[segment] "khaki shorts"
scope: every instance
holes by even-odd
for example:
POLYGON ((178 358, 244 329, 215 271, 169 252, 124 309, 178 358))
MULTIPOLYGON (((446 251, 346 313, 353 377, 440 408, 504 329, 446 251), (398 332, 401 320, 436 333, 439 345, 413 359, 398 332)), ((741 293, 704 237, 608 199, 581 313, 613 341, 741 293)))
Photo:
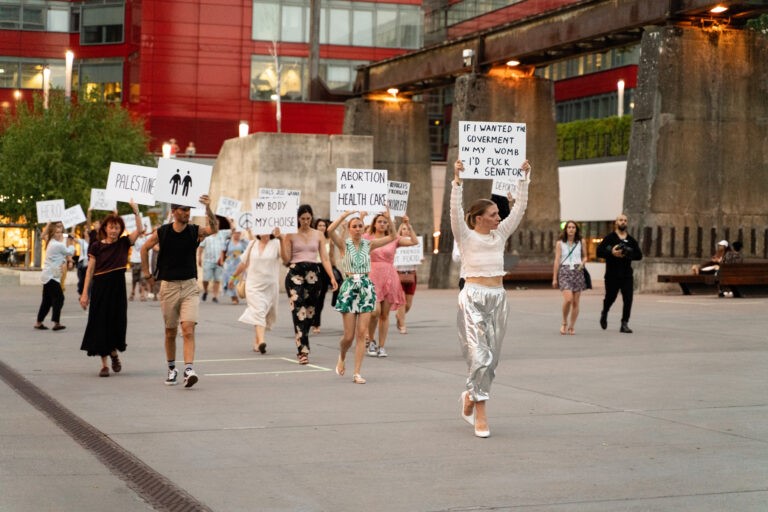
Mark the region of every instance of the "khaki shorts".
POLYGON ((178 281, 161 281, 159 294, 160 304, 166 328, 171 329, 177 328, 180 322, 192 322, 197 323, 199 306, 199 291, 197 280, 193 279, 178 281))

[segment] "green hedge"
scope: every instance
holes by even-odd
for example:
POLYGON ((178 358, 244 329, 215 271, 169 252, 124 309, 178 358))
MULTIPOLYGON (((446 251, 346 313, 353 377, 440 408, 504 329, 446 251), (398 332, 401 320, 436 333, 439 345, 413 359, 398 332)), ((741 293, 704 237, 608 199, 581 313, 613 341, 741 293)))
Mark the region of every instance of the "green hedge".
POLYGON ((618 156, 622 156, 628 154, 632 118, 631 114, 620 117, 616 116, 606 118, 575 121, 557 124, 558 157, 560 161, 566 161, 618 156))

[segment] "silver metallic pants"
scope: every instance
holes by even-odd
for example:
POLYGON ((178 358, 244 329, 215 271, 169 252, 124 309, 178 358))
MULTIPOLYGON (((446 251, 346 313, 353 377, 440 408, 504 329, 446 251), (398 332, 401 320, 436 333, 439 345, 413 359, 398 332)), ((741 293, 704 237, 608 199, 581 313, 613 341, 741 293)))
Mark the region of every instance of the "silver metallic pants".
POLYGON ((457 321, 459 339, 462 351, 468 366, 468 374, 466 387, 473 402, 489 400, 490 388, 495 375, 495 369, 499 360, 502 342, 506 332, 508 309, 504 286, 494 287, 486 287, 467 282, 459 295, 457 321))

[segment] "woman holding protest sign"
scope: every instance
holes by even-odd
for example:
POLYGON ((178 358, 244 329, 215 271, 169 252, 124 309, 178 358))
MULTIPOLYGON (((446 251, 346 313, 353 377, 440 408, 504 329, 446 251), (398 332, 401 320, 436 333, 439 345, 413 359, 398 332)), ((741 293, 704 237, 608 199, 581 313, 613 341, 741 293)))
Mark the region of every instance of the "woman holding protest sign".
MULTIPOLYGON (((398 330, 402 334, 407 334, 406 318, 406 314, 410 311, 417 286, 417 265, 403 265, 396 267, 405 298, 405 302, 404 307, 401 307, 396 310, 396 322, 398 330)), ((402 223, 399 229, 398 233, 401 238, 409 236, 411 227, 409 224, 402 223)))
MULTIPOLYGON (((364 229, 363 220, 365 216, 361 211, 359 216, 348 221, 347 226, 348 237, 343 239, 334 231, 352 212, 346 211, 327 228, 331 239, 340 252, 340 266, 346 277, 339 289, 339 296, 334 308, 342 314, 344 333, 340 341, 340 351, 335 372, 342 377, 345 373, 345 361, 346 355, 354 340, 356 340, 353 383, 365 385, 366 381, 360 374, 362 362, 366 349, 365 344, 370 316, 376 305, 376 294, 374 285, 369 276, 371 269, 370 251, 391 242, 395 237, 391 234, 378 239, 368 240, 362 237, 364 229)), ((389 218, 387 214, 384 218, 389 224, 389 218)))
POLYGON ((405 236, 391 235, 392 226, 388 213, 375 215, 372 223, 363 237, 371 241, 393 236, 391 241, 373 250, 371 254, 371 269, 370 276, 375 286, 377 303, 368 327, 367 355, 375 357, 388 357, 385 347, 389 326, 389 317, 390 311, 396 310, 406 303, 405 295, 400 282, 400 278, 394 266, 395 251, 399 247, 418 245, 418 240, 415 232, 410 225, 408 216, 404 215, 400 231, 405 232, 405 236), (378 345, 374 337, 377 326, 379 331, 378 345))
POLYGON ((503 280, 504 273, 503 258, 506 241, 518 227, 527 206, 530 166, 527 160, 521 166, 524 176, 518 185, 516 201, 507 218, 501 221, 498 207, 492 200, 478 199, 471 204, 465 216, 463 205, 463 191, 461 174, 464 170, 464 164, 458 159, 454 166, 450 207, 451 228, 459 250, 461 261, 461 273, 465 278, 465 284, 458 297, 457 327, 459 340, 468 368, 465 391, 460 395, 461 417, 474 426, 475 436, 486 437, 490 435, 486 413, 486 406, 506 329, 508 309, 503 280))
POLYGON ((42 239, 46 245, 46 255, 41 276, 43 287, 42 298, 34 328, 40 330, 47 330, 48 328, 43 322, 48 313, 52 310, 51 318, 54 323, 53 330, 57 331, 65 328, 60 322, 60 316, 64 301, 64 295, 62 286, 63 282, 62 277, 67 266, 72 260, 74 250, 73 246, 68 247, 64 240, 64 228, 61 222, 47 223, 42 234, 42 239))
POLYGON ((127 236, 120 236, 125 230, 124 220, 117 214, 108 214, 100 224, 97 241, 88 246, 88 262, 83 291, 80 297, 80 304, 84 310, 89 307, 88 319, 81 346, 88 356, 100 356, 102 365, 99 377, 109 377, 109 370, 106 357, 110 357, 112 370, 116 373, 123 369, 117 353, 126 351, 127 310, 127 300, 125 274, 129 250, 143 230, 143 227, 137 205, 132 200, 131 205, 136 218, 136 229, 127 236))
POLYGON ((309 340, 309 333, 316 313, 322 285, 321 272, 325 271, 330 281, 332 289, 336 290, 338 286, 334 277, 324 241, 324 235, 311 227, 314 212, 309 204, 299 205, 297 213, 298 219, 298 232, 283 236, 282 251, 282 259, 289 269, 285 279, 285 287, 289 300, 295 332, 298 362, 303 365, 308 364, 310 351, 309 340))

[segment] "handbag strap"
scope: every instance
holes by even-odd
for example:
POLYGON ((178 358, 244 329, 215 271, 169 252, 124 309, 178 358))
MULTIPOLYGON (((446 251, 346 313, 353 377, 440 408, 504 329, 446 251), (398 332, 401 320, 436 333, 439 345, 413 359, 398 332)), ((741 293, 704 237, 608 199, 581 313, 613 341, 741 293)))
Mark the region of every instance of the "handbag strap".
POLYGON ((581 242, 579 240, 571 249, 565 257, 565 258, 562 259, 561 264, 562 266, 567 259, 568 259, 575 249, 581 242))

